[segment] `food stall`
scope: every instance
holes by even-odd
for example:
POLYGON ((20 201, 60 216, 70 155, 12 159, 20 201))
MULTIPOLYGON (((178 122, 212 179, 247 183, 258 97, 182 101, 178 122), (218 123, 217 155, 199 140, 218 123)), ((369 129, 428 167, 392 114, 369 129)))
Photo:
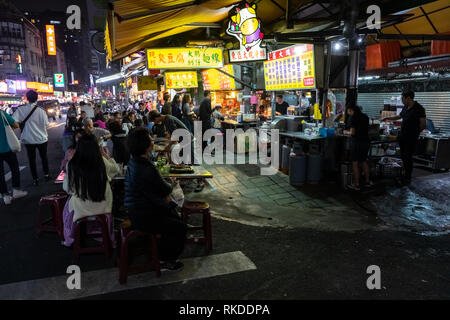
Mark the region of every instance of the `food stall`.
POLYGON ((209 69, 202 71, 202 75, 203 87, 205 91, 211 91, 211 102, 212 106, 219 105, 223 106, 221 111, 224 115, 235 116, 241 111, 241 106, 242 98, 241 85, 234 80, 234 78, 228 76, 228 74, 234 77, 240 77, 240 68, 229 64, 219 69, 226 73, 223 73, 216 69, 209 69))

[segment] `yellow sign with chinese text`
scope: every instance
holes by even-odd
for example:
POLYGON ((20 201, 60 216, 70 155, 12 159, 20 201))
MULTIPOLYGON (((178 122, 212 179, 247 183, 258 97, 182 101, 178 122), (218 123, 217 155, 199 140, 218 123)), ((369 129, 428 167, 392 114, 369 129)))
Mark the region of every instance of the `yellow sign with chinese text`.
POLYGON ((197 74, 197 71, 187 71, 183 72, 166 72, 165 74, 165 78, 166 88, 169 89, 198 88, 197 74))
POLYGON ((53 93, 53 86, 48 84, 36 82, 27 82, 27 89, 33 89, 37 91, 37 92, 46 93, 53 93))
MULTIPOLYGON (((202 71, 202 75, 204 90, 232 90, 236 89, 236 85, 234 79, 221 72, 216 69, 207 69, 209 70, 202 71)), ((219 69, 234 77, 233 65, 229 64, 224 67, 219 69)))
POLYGON ((283 90, 296 89, 315 88, 316 85, 315 80, 314 53, 312 44, 301 44, 268 53, 269 55, 268 60, 264 62, 265 86, 266 90, 283 90))
POLYGON ((223 67, 223 54, 222 49, 216 48, 168 48, 166 49, 147 49, 147 57, 148 69, 187 69, 210 68, 218 68, 223 67))
POLYGON ((56 55, 56 49, 55 34, 55 30, 53 25, 46 25, 46 37, 47 41, 48 55, 56 55))
POLYGON ((149 76, 138 76, 137 79, 137 89, 138 91, 149 90, 158 90, 158 87, 157 80, 149 76))

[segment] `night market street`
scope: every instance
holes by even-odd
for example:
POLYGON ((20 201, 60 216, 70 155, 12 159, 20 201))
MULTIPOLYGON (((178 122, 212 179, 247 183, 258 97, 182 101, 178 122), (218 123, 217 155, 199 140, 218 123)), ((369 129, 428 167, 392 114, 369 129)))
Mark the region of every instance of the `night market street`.
POLYGON ((115 318, 140 316, 173 320, 288 320, 308 317, 325 318, 324 312, 336 319, 342 306, 346 317, 353 315, 385 318, 393 312, 383 307, 398 299, 403 317, 435 299, 443 304, 450 299, 450 7, 447 0, 0 0, 0 302, 10 305, 14 317, 25 311, 47 318, 48 313, 59 317, 94 318, 93 309, 104 319, 108 310, 115 318), (15 300, 49 302, 43 311, 14 305, 15 300), (73 304, 57 313, 54 301, 73 304))
MULTIPOLYGON (((62 298, 73 293, 77 298, 96 299, 102 298, 121 299, 193 299, 197 300, 226 299, 448 299, 450 284, 449 272, 450 252, 450 236, 444 230, 438 216, 431 216, 425 207, 429 205, 445 205, 449 188, 441 188, 446 194, 429 193, 423 194, 414 192, 414 186, 396 191, 415 199, 408 205, 415 206, 417 211, 408 218, 400 210, 391 210, 400 195, 396 193, 389 196, 386 210, 368 207, 371 201, 383 201, 377 196, 369 196, 365 199, 344 194, 341 190, 334 196, 335 186, 327 186, 331 191, 322 189, 319 196, 312 196, 317 190, 302 188, 295 196, 309 198, 295 202, 295 206, 280 206, 272 201, 260 206, 244 196, 245 191, 230 191, 215 178, 207 188, 197 195, 210 203, 213 213, 213 232, 214 248, 209 257, 213 260, 223 254, 233 254, 225 260, 223 275, 214 276, 217 262, 213 261, 200 268, 203 275, 190 274, 187 265, 181 274, 164 274, 156 280, 155 274, 130 276, 127 285, 120 286, 117 281, 118 269, 101 254, 82 256, 79 263, 82 273, 82 290, 72 293, 52 280, 62 276, 62 286, 67 278, 66 269, 71 263, 72 251, 60 245, 58 235, 44 232, 38 239, 34 231, 38 200, 41 196, 61 190, 61 185, 43 181, 38 187, 33 187, 28 167, 24 167, 21 173, 24 189, 29 191, 29 196, 8 206, 1 204, 0 237, 0 299, 21 299, 62 298), (366 270, 369 265, 378 265, 381 270, 382 290, 368 290, 366 286, 367 275, 366 270), (84 281, 83 273, 106 271, 91 281, 84 281), (235 272, 236 264, 245 259, 253 266, 242 265, 242 271, 235 272), (45 290, 31 280, 38 279, 45 282, 45 290), (146 282, 134 282, 133 277, 144 277, 146 282), (43 296, 30 296, 30 292, 40 292, 45 291, 43 296), (112 277, 110 285, 103 283, 104 277, 112 277)), ((60 141, 64 120, 51 122, 49 132, 49 155, 50 171, 53 176, 58 173, 62 152, 60 141)), ((181 260, 205 256, 202 244, 188 244, 181 260)), ((424 178, 428 186, 439 180, 448 187, 450 177, 448 173, 432 175, 428 173, 424 178)), ((27 164, 25 152, 19 153, 19 162, 23 167, 27 164)))

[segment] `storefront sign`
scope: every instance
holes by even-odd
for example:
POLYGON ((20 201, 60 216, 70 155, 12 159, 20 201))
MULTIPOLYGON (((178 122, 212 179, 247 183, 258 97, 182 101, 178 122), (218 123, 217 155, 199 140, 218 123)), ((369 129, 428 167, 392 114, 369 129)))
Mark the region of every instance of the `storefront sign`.
POLYGON ((223 54, 222 49, 214 48, 169 48, 167 49, 147 49, 147 53, 148 69, 184 69, 211 68, 218 68, 223 66, 223 54))
POLYGON ((54 81, 55 87, 62 88, 64 87, 64 74, 60 73, 55 73, 54 76, 54 81))
POLYGON ((261 20, 257 18, 256 13, 256 4, 252 4, 251 7, 247 2, 245 5, 233 8, 232 11, 231 16, 226 33, 238 39, 240 43, 241 49, 248 51, 252 48, 259 49, 261 43, 263 38, 263 34, 261 31, 261 20))
MULTIPOLYGON (((236 85, 234 79, 215 69, 207 69, 209 70, 202 71, 202 75, 204 90, 232 90, 236 89, 236 85)), ((220 69, 234 77, 233 67, 232 65, 227 65, 220 69)))
POLYGON ((37 91, 37 92, 46 93, 53 93, 53 86, 48 84, 35 82, 27 82, 27 89, 33 89, 37 91))
POLYGON ((55 91, 52 93, 56 96, 61 96, 62 97, 63 96, 63 92, 59 91, 55 91))
POLYGON ((158 90, 157 80, 149 76, 138 76, 137 79, 137 87, 138 91, 149 90, 158 90))
POLYGON ((251 48, 248 52, 246 49, 236 50, 229 50, 229 56, 230 62, 235 63, 252 61, 263 60, 267 60, 267 53, 266 48, 262 48, 258 47, 259 48, 251 48))
POLYGON ((269 60, 264 62, 265 86, 267 90, 283 90, 294 89, 315 88, 315 75, 313 44, 302 44, 271 52, 269 54, 269 60))
POLYGON ((5 93, 9 92, 8 91, 8 86, 6 82, 7 81, 0 81, 0 92, 5 93))
POLYGON ((6 81, 7 87, 7 92, 12 94, 16 94, 16 81, 7 79, 4 81, 6 81))
POLYGON ((52 25, 46 25, 46 35, 47 41, 48 55, 56 55, 56 51, 55 34, 54 26, 52 25))
POLYGON ((16 91, 26 91, 27 89, 27 81, 23 80, 15 80, 15 85, 16 91))
POLYGON ((166 88, 169 89, 198 88, 197 74, 197 71, 188 71, 184 72, 166 72, 165 74, 165 78, 166 88))

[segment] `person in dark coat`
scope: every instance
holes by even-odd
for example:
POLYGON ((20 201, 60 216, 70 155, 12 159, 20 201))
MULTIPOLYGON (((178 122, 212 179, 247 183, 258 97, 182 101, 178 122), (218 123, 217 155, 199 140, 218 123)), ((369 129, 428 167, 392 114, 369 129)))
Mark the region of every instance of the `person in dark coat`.
MULTIPOLYGON (((200 105, 199 112, 199 116, 202 123, 202 136, 209 128, 210 130, 212 126, 211 123, 211 116, 213 112, 211 104, 211 95, 210 91, 205 91, 204 94, 204 98, 200 105)), ((203 151, 207 145, 207 141, 203 141, 202 143, 203 149, 202 147, 203 151)))
POLYGON ((125 165, 129 162, 130 155, 127 144, 127 136, 125 132, 122 128, 119 122, 112 122, 110 126, 110 131, 112 135, 111 140, 113 144, 113 158, 117 163, 121 163, 125 165))
POLYGON ((128 144, 130 152, 132 156, 128 164, 125 180, 125 196, 124 203, 128 210, 133 229, 134 228, 144 232, 161 234, 158 250, 162 270, 180 270, 184 265, 178 259, 183 250, 186 237, 187 227, 183 222, 175 209, 177 205, 172 201, 170 197, 173 187, 163 179, 155 166, 151 161, 149 157, 153 149, 153 142, 148 130, 144 128, 136 128, 131 130, 128 136, 128 144))
POLYGON ((165 115, 172 115, 172 103, 170 101, 170 95, 169 93, 165 93, 163 98, 164 100, 164 104, 162 108, 162 112, 161 113, 165 115))

